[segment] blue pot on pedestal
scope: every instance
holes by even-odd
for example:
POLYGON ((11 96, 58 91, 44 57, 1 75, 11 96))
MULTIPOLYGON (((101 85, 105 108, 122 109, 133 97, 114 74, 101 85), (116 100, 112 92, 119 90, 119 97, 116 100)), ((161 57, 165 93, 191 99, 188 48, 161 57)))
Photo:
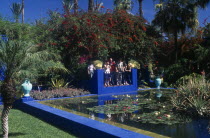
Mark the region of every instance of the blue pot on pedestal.
POLYGON ((161 82, 161 78, 159 77, 158 76, 155 80, 155 84, 157 89, 160 89, 161 82))
POLYGON ((22 85, 21 84, 22 88, 23 92, 24 92, 24 97, 30 97, 30 92, 32 89, 32 85, 29 80, 26 79, 22 85))

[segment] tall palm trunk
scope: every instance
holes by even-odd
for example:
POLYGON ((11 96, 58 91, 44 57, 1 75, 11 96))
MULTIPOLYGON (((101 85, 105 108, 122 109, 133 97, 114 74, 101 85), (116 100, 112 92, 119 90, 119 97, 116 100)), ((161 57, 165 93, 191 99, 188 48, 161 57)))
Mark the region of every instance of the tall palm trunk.
POLYGON ((3 138, 8 138, 9 127, 8 126, 8 118, 9 112, 12 107, 13 106, 10 106, 4 105, 1 118, 2 124, 2 126, 3 138))
POLYGON ((24 0, 22 0, 22 23, 24 23, 24 0))
POLYGON ((2 126, 3 138, 8 138, 9 127, 8 126, 8 118, 9 112, 12 107, 12 105, 15 100, 15 94, 16 90, 12 81, 10 80, 12 79, 5 78, 4 82, 2 83, 1 88, 2 100, 4 105, 1 118, 2 124, 2 126))
POLYGON ((143 0, 138 0, 139 4, 139 14, 142 18, 143 16, 143 11, 142 6, 143 0))
POLYGON ((78 0, 74 0, 74 14, 77 14, 78 12, 78 0))
POLYGON ((176 31, 174 31, 174 38, 175 52, 175 63, 177 63, 178 57, 178 32, 176 31))
POLYGON ((88 10, 89 12, 93 12, 94 4, 94 0, 89 0, 88 6, 88 10))

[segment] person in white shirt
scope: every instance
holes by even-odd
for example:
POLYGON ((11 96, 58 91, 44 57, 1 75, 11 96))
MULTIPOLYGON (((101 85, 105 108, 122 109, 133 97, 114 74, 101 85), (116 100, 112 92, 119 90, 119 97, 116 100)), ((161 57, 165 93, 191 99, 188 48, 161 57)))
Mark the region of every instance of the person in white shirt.
POLYGON ((106 62, 106 64, 104 66, 105 80, 105 86, 110 86, 111 84, 110 85, 111 80, 110 71, 111 67, 109 63, 110 62, 106 62))
POLYGON ((88 67, 88 73, 91 79, 93 76, 95 68, 92 62, 88 67))

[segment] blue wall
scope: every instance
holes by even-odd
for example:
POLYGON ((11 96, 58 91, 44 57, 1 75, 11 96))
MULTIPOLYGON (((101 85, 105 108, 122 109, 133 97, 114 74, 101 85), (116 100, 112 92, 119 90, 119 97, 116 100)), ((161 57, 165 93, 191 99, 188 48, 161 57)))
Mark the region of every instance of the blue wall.
POLYGON ((97 137, 104 138, 117 138, 121 137, 128 138, 151 138, 151 137, 128 130, 114 126, 94 120, 84 117, 73 114, 69 112, 58 109, 44 105, 34 101, 31 101, 27 102, 19 102, 19 104, 15 104, 15 107, 21 110, 22 111, 32 115, 63 130, 71 134, 73 134, 79 137, 88 138, 99 138, 97 137))
POLYGON ((88 82, 87 83, 88 86, 87 87, 90 92, 94 94, 99 94, 99 95, 103 94, 120 93, 126 92, 137 91, 138 88, 137 83, 137 69, 132 69, 132 84, 130 85, 117 86, 113 86, 105 87, 104 84, 104 70, 102 69, 99 69, 95 70, 95 71, 92 79, 88 82))
POLYGON ((5 35, 0 35, 2 41, 3 40, 5 42, 7 42, 8 41, 8 37, 5 35))

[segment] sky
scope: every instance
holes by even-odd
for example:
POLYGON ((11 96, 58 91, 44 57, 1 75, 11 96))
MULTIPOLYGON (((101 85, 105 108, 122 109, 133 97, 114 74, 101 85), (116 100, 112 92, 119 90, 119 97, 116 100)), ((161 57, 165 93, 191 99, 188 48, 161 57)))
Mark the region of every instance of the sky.
MULTIPOLYGON (((51 10, 55 11, 56 10, 62 13, 62 0, 25 0, 25 21, 28 23, 32 23, 37 19, 48 17, 48 11, 51 10)), ((21 3, 21 0, 0 0, 0 15, 11 21, 14 21, 10 7, 11 6, 13 2, 17 2, 21 3)), ((150 23, 154 17, 155 12, 154 9, 154 5, 153 0, 144 0, 143 3, 143 10, 144 16, 150 23)), ((209 4, 207 8, 203 10, 199 10, 199 16, 198 14, 200 25, 201 26, 203 26, 203 23, 206 18, 208 23, 209 21, 210 23, 210 6, 209 4)), ((113 0, 100 0, 98 1, 102 1, 105 8, 104 10, 109 9, 113 9, 113 0)), ((80 9, 87 11, 88 4, 88 0, 78 0, 80 9)), ((138 5, 137 0, 133 0, 134 2, 134 4, 132 12, 133 14, 137 14, 138 12, 138 5)))

